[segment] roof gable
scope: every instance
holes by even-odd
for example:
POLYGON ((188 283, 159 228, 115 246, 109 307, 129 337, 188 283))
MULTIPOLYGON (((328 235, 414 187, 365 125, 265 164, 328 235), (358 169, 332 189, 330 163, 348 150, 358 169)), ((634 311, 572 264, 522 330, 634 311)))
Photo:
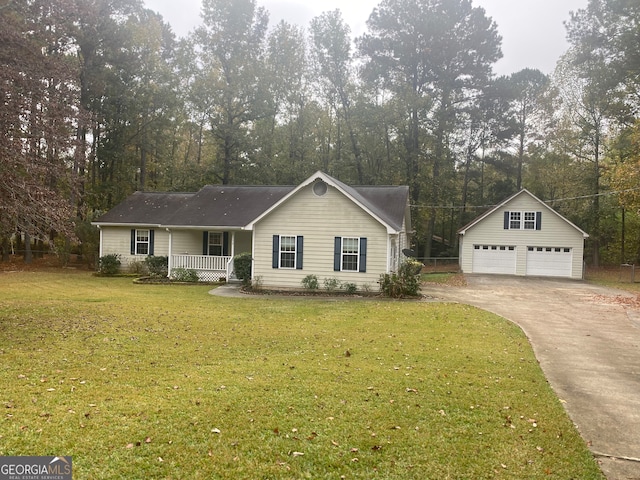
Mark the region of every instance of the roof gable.
POLYGON ((335 188, 375 219, 386 227, 388 231, 397 232, 402 230, 405 217, 409 191, 408 186, 349 186, 319 170, 266 210, 246 226, 250 228, 285 202, 289 200, 299 191, 317 181, 322 181, 335 188))
POLYGON ((485 219, 504 207, 506 207, 522 195, 527 195, 547 211, 550 212, 559 218, 567 224, 581 233, 586 238, 590 236, 577 226, 557 212, 556 211, 526 189, 521 189, 520 191, 512 195, 496 206, 480 215, 465 226, 458 230, 458 234, 463 235, 470 229, 485 219))

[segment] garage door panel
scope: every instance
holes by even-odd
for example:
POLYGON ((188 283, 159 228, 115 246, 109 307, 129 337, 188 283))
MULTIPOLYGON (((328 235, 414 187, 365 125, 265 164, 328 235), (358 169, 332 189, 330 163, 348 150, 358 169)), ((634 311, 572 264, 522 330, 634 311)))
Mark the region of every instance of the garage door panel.
POLYGON ((516 268, 516 250, 514 246, 494 245, 474 245, 472 264, 472 269, 473 273, 506 274, 515 274, 516 268))
POLYGON ((572 255, 572 249, 564 247, 528 247, 526 259, 526 275, 566 277, 571 277, 572 255))

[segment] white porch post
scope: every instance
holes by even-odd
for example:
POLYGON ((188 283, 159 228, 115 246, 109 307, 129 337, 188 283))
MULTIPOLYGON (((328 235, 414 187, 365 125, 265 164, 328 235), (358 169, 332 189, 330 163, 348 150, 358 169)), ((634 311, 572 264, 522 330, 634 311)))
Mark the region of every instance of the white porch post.
POLYGON ((232 259, 235 255, 235 231, 232 231, 231 234, 231 252, 230 252, 232 259))
POLYGON ((103 256, 103 232, 102 228, 98 225, 99 233, 99 258, 103 256))
POLYGON ((171 277, 172 263, 172 230, 168 228, 166 228, 166 230, 169 234, 168 251, 168 268, 167 277, 171 277))

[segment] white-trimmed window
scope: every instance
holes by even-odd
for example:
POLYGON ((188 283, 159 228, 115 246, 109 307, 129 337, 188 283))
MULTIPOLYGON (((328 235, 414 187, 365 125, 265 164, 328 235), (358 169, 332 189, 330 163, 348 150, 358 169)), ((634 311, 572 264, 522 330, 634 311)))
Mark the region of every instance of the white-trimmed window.
POLYGON ((223 234, 220 232, 208 232, 208 255, 217 256, 223 256, 223 234))
POLYGON ((361 272, 366 272, 367 238, 363 237, 335 237, 334 250, 334 271, 361 272))
POLYGON ((341 271, 358 271, 359 249, 359 238, 355 237, 343 237, 342 240, 341 265, 341 271))
POLYGON ((130 254, 133 255, 147 255, 154 256, 154 229, 131 229, 130 254))
POLYGON ((296 269, 301 270, 303 267, 303 237, 292 235, 273 235, 272 250, 272 268, 277 269, 296 269))
POLYGON ((525 230, 535 230, 536 228, 536 212, 524 212, 524 225, 523 225, 525 230))
POLYGON ((504 229, 515 230, 541 230, 541 222, 542 212, 528 211, 506 211, 504 214, 504 229))
POLYGON ((136 229, 135 238, 135 255, 148 255, 150 251, 150 230, 136 229))
POLYGON ((520 229, 521 227, 521 212, 509 212, 509 229, 520 229))
POLYGON ((294 269, 296 265, 296 236, 280 236, 280 245, 279 264, 279 268, 287 268, 294 269))

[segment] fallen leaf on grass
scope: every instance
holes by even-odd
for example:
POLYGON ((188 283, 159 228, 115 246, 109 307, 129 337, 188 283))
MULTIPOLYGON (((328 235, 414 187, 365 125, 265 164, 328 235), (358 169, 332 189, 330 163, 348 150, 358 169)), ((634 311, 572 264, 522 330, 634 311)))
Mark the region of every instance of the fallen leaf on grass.
POLYGON ((293 451, 291 455, 295 457, 302 456, 304 456, 304 453, 302 452, 293 451))

